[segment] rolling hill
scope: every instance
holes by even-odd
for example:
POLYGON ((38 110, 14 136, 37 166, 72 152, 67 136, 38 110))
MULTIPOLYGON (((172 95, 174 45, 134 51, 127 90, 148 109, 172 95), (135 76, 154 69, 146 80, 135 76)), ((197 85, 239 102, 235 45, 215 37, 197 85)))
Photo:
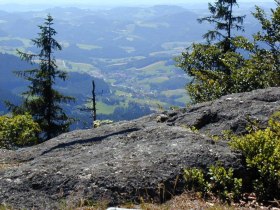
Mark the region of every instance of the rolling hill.
MULTIPOLYGON (((181 70, 175 66, 174 57, 178 55, 193 42, 202 42, 202 35, 212 26, 205 24, 197 24, 197 18, 207 13, 207 10, 190 10, 182 7, 161 5, 150 7, 120 7, 109 9, 83 9, 71 7, 58 7, 40 11, 18 12, 9 13, 4 11, 0 11, 0 52, 16 55, 16 49, 33 52, 38 52, 30 42, 30 39, 37 37, 39 30, 37 26, 41 24, 48 13, 54 17, 54 27, 58 33, 56 37, 63 47, 62 51, 55 54, 59 68, 66 71, 70 72, 70 79, 68 83, 57 85, 60 90, 73 94, 78 98, 76 108, 66 107, 70 110, 74 110, 78 107, 87 104, 85 99, 90 96, 91 86, 91 81, 94 77, 97 82, 99 115, 103 120, 108 118, 113 120, 128 119, 132 106, 141 113, 145 114, 158 109, 158 107, 168 108, 172 106, 185 106, 189 100, 184 85, 192 80, 181 70), (122 112, 124 108, 123 117, 119 117, 118 112, 122 112)), ((0 77, 0 87, 3 86, 2 90, 9 89, 14 95, 18 95, 26 85, 16 79, 9 73, 6 78, 0 77)), ((257 22, 251 17, 249 9, 246 7, 238 11, 248 15, 245 22, 245 26, 248 30, 248 36, 258 29, 257 22)), ((5 69, 13 70, 26 69, 26 64, 12 62, 16 65, 5 69)), ((0 63, 8 61, 0 58, 0 63)), ((79 111, 75 111, 75 115, 79 115, 79 111)))

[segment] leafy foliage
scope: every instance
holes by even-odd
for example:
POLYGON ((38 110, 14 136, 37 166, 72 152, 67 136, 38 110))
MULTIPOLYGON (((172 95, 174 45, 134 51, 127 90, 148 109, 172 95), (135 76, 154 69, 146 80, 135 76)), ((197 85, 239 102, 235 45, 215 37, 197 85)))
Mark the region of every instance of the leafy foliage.
POLYGON ((240 197, 241 193, 242 185, 242 179, 234 178, 233 175, 233 169, 231 168, 227 170, 221 166, 210 166, 207 175, 200 169, 193 168, 184 170, 184 178, 186 182, 186 185, 189 190, 194 190, 200 192, 204 194, 213 194, 217 196, 224 201, 228 201, 235 200, 240 197))
MULTIPOLYGON (((228 13, 233 10, 231 6, 221 6, 223 1, 217 1, 214 6, 209 7, 210 11, 213 15, 209 17, 201 19, 200 21, 206 20, 211 23, 213 22, 217 24, 215 33, 211 37, 209 33, 204 36, 209 39, 209 35, 213 41, 218 36, 222 36, 226 41, 217 42, 212 44, 209 42, 206 44, 194 44, 184 52, 177 59, 177 66, 183 69, 189 75, 193 77, 193 81, 186 87, 193 102, 195 103, 213 100, 227 94, 241 92, 250 91, 256 89, 280 85, 280 72, 279 51, 280 47, 279 43, 280 39, 279 33, 280 13, 279 1, 276 1, 277 5, 276 10, 272 10, 272 15, 269 20, 262 10, 257 6, 254 15, 260 22, 263 30, 254 35, 254 42, 251 42, 247 39, 241 36, 233 37, 229 29, 233 28, 242 29, 239 25, 225 28, 225 25, 219 23, 219 14, 222 20, 228 21, 228 17, 221 14, 228 8, 228 13), (227 30, 227 35, 220 35, 219 30, 227 30)), ((244 16, 236 17, 237 23, 242 23, 244 16)), ((235 4, 237 1, 230 1, 235 4)))
POLYGON ((234 38, 232 34, 232 30, 243 30, 242 24, 245 16, 233 16, 233 7, 237 5, 237 1, 217 0, 213 5, 209 3, 209 9, 211 16, 198 19, 199 23, 206 21, 215 25, 215 29, 206 33, 203 37, 207 40, 207 44, 193 44, 191 48, 187 48, 186 52, 183 52, 181 57, 177 58, 177 66, 182 68, 186 73, 194 78, 192 83, 187 86, 187 89, 193 102, 202 102, 212 100, 218 98, 231 92, 230 89, 232 86, 232 77, 231 79, 232 70, 231 66, 227 65, 228 58, 232 56, 238 60, 242 57, 239 53, 236 53, 236 47, 233 42, 234 38), (215 42, 211 44, 214 40, 215 42))
POLYGON ((275 0, 276 5, 276 9, 271 9, 271 15, 269 19, 262 8, 256 6, 256 10, 253 14, 255 18, 259 21, 262 27, 262 31, 260 31, 254 35, 254 40, 260 43, 265 46, 259 47, 258 45, 259 51, 258 49, 259 54, 257 56, 260 60, 266 64, 269 64, 271 70, 275 76, 274 81, 275 84, 278 85, 280 84, 280 42, 279 44, 280 38, 280 0, 275 0))
POLYGON ((255 123, 248 127, 249 134, 241 136, 237 136, 233 134, 227 134, 227 138, 230 139, 230 145, 232 149, 241 152, 245 160, 244 168, 252 174, 252 177, 246 177, 246 186, 243 186, 242 179, 234 177, 234 172, 232 168, 227 170, 223 167, 219 165, 215 166, 210 166, 206 175, 202 170, 194 168, 184 170, 184 177, 186 181, 186 185, 189 190, 193 190, 207 194, 211 193, 224 200, 230 201, 239 199, 244 191, 245 190, 252 190, 257 195, 257 199, 261 201, 267 201, 280 198, 280 117, 280 112, 277 112, 270 118, 268 127, 263 130, 259 129, 255 123))
POLYGON ((242 179, 234 178, 233 175, 233 169, 231 168, 230 167, 227 171, 224 167, 218 166, 211 166, 209 170, 208 174, 210 177, 210 186, 211 192, 218 195, 218 196, 224 200, 235 200, 239 198, 241 194, 242 183, 242 179))
POLYGON ((195 168, 191 168, 189 169, 185 169, 183 175, 186 182, 186 186, 189 190, 193 190, 205 193, 207 192, 207 184, 205 178, 205 176, 202 170, 195 168))
POLYGON ((64 81, 66 78, 66 73, 58 70, 53 55, 54 51, 62 49, 59 43, 53 38, 57 32, 52 27, 53 23, 53 19, 49 14, 45 20, 44 25, 39 26, 40 32, 38 38, 32 40, 33 44, 41 51, 37 54, 30 54, 19 51, 18 52, 21 58, 32 63, 39 62, 39 67, 31 70, 20 71, 16 72, 17 75, 30 82, 30 84, 27 91, 23 93, 25 100, 22 106, 18 107, 8 103, 9 108, 15 113, 29 112, 33 118, 40 126, 42 130, 41 136, 44 141, 67 131, 72 121, 66 114, 61 107, 60 104, 70 102, 75 100, 71 97, 63 95, 53 88, 56 78, 62 79, 64 81))
POLYGON ((177 58, 177 66, 181 67, 183 70, 193 77, 193 81, 187 87, 187 89, 191 98, 193 102, 200 102, 212 100, 221 96, 227 93, 227 89, 225 80, 227 76, 223 72, 219 70, 219 67, 223 65, 220 58, 223 54, 222 49, 214 45, 206 44, 193 44, 191 50, 190 48, 185 52, 183 52, 181 57, 177 58))
POLYGON ((40 130, 38 123, 34 122, 31 115, 29 114, 25 114, 23 115, 17 115, 12 117, 6 116, 0 116, 0 147, 3 148, 11 149, 24 146, 36 144, 38 142, 38 138, 40 130))
POLYGON ((264 130, 253 130, 248 134, 244 136, 232 136, 231 146, 242 153, 246 160, 246 166, 255 172, 256 177, 253 182, 254 189, 257 195, 260 200, 266 200, 276 198, 280 199, 280 185, 279 187, 280 179, 280 112, 273 115, 269 121, 269 126, 264 130))

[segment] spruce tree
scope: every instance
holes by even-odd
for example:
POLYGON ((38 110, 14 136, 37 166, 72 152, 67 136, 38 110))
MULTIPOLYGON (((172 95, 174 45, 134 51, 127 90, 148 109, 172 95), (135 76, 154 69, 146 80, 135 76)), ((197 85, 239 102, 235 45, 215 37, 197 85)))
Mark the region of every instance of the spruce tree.
POLYGON ((231 39, 233 36, 232 31, 234 30, 238 31, 239 30, 244 30, 243 26, 242 26, 245 16, 234 16, 233 12, 233 8, 238 5, 236 0, 218 0, 213 4, 209 3, 208 6, 209 10, 211 14, 210 16, 199 19, 197 20, 201 23, 205 21, 215 25, 215 29, 213 30, 209 30, 203 37, 209 42, 216 40, 218 40, 218 44, 220 44, 224 52, 231 51, 229 50, 234 51, 234 47, 231 43, 231 39))
POLYGON ((43 25, 38 26, 40 30, 39 37, 32 40, 33 44, 40 50, 38 54, 31 54, 19 51, 18 53, 22 59, 38 66, 38 68, 15 72, 18 76, 22 77, 30 82, 30 84, 27 91, 23 93, 24 98, 24 102, 21 107, 18 107, 17 110, 27 111, 31 114, 36 122, 40 125, 42 132, 41 136, 43 140, 47 140, 67 131, 72 122, 72 119, 68 117, 61 106, 61 103, 67 103, 73 101, 74 98, 64 95, 54 89, 55 82, 57 78, 65 81, 67 74, 64 72, 57 69, 56 61, 54 55, 54 51, 62 49, 61 45, 53 38, 57 33, 53 27, 53 18, 49 15, 48 15, 43 25))
POLYGON ((207 101, 216 99, 223 95, 231 93, 234 82, 232 78, 233 70, 240 67, 244 63, 244 59, 240 53, 236 49, 238 48, 236 40, 241 38, 234 36, 233 31, 243 30, 242 24, 245 16, 234 16, 234 7, 238 5, 236 0, 216 0, 214 4, 208 4, 211 15, 197 20, 201 23, 205 21, 216 26, 214 29, 207 32, 202 37, 206 39, 206 43, 192 44, 181 56, 177 58, 177 66, 182 68, 187 74, 193 77, 193 81, 187 85, 187 89, 191 98, 194 103, 207 101))
POLYGON ((271 15, 269 18, 260 7, 256 6, 256 10, 253 14, 260 24, 263 29, 253 36, 254 40, 253 42, 242 36, 232 36, 232 29, 242 30, 242 25, 237 25, 242 23, 244 16, 233 16, 231 12, 234 5, 236 5, 236 1, 220 1, 216 2, 214 7, 210 4, 209 8, 213 15, 200 20, 216 24, 216 30, 208 32, 203 36, 209 41, 205 44, 194 44, 184 52, 177 59, 177 66, 181 67, 186 73, 193 77, 193 82, 187 85, 187 89, 191 98, 194 103, 213 100, 230 93, 245 92, 268 87, 280 85, 280 43, 280 0, 275 0, 276 8, 271 10, 271 15))

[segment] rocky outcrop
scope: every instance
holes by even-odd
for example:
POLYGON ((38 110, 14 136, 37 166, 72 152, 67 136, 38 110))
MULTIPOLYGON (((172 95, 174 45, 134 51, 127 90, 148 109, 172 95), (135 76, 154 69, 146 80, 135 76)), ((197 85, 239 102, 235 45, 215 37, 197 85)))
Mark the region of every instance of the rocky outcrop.
POLYGON ((221 135, 221 131, 230 130, 238 134, 246 133, 246 128, 249 123, 257 122, 260 127, 265 127, 270 116, 276 111, 280 111, 280 88, 267 88, 269 89, 257 90, 247 93, 243 93, 233 94, 221 97, 221 99, 210 102, 203 103, 192 106, 186 109, 182 109, 177 112, 166 112, 167 118, 165 122, 170 125, 180 126, 181 125, 192 127, 199 130, 202 133, 213 135, 221 135))
POLYGON ((235 94, 223 97, 216 101, 200 104, 176 111, 170 111, 159 114, 155 114, 128 122, 121 122, 103 126, 95 129, 75 131, 61 135, 42 144, 36 146, 15 151, 0 150, 0 203, 9 205, 15 208, 52 209, 58 208, 64 201, 76 203, 83 199, 91 201, 102 201, 106 200, 115 205, 124 202, 137 202, 140 198, 149 199, 161 202, 173 195, 183 192, 183 180, 181 176, 183 169, 189 167, 198 167, 204 169, 218 162, 235 169, 235 173, 242 175, 243 171, 240 155, 233 152, 227 147, 227 142, 222 140, 217 142, 213 141, 209 136, 214 135, 219 135, 221 131, 230 129, 237 133, 244 133, 247 121, 258 120, 261 125, 265 125, 270 115, 275 111, 280 110, 280 88, 271 88, 266 90, 259 90, 249 93, 235 94), (192 132, 190 127, 194 127, 201 132, 192 132))

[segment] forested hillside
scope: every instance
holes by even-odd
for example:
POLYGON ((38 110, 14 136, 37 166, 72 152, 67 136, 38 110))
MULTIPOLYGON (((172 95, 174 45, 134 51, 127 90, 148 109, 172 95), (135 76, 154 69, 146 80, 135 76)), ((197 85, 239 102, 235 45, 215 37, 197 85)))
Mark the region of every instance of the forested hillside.
MULTIPOLYGON (((91 84, 92 80, 94 80, 96 84, 96 91, 105 95, 105 96, 109 94, 111 90, 109 89, 111 88, 104 80, 99 78, 95 78, 87 74, 83 73, 74 72, 70 72, 68 76, 69 78, 66 82, 58 81, 56 85, 57 89, 66 94, 70 94, 76 98, 76 103, 73 103, 66 106, 67 112, 79 120, 80 120, 77 125, 78 127, 82 127, 84 122, 89 126, 92 121, 88 118, 91 114, 87 112, 83 112, 79 109, 88 101, 88 97, 90 97, 92 89, 91 84)), ((7 107, 4 105, 4 101, 9 101, 15 104, 19 104, 22 103, 22 98, 19 94, 27 89, 28 83, 22 79, 16 76, 15 71, 38 68, 38 65, 31 65, 17 57, 13 55, 5 54, 0 54, 0 100, 0 107, 1 113, 8 113, 7 107)), ((76 128, 75 124, 73 128, 76 128)))
MULTIPOLYGON (((63 91, 71 93, 78 99, 75 107, 67 107, 75 116, 81 115, 84 120, 89 113, 82 113, 78 108, 87 104, 86 99, 91 96, 91 81, 93 76, 97 83, 96 87, 98 114, 98 119, 110 119, 114 120, 131 119, 132 107, 140 112, 136 116, 149 113, 160 108, 168 108, 172 106, 184 106, 190 101, 185 89, 185 85, 193 80, 181 70, 175 66, 174 58, 193 42, 201 43, 203 33, 212 28, 208 23, 198 24, 197 19, 207 14, 207 10, 196 7, 192 8, 176 6, 155 6, 151 7, 120 7, 109 9, 82 9, 71 7, 58 7, 40 11, 16 12, 8 12, 0 11, 0 52, 17 55, 15 49, 36 52, 36 48, 29 42, 38 34, 37 24, 38 26, 48 12, 55 18, 54 26, 58 32, 57 39, 62 46, 63 50, 55 54, 59 69, 69 72, 75 72, 74 76, 70 75, 66 87, 58 87, 63 91), (98 84, 98 78, 105 81, 107 85, 103 83, 98 84)), ((18 84, 24 82, 14 76, 10 71, 25 69, 27 64, 16 65, 17 62, 13 62, 15 65, 4 69, 1 73, 8 71, 7 78, 1 77, 2 93, 7 92, 5 85, 12 85, 9 89, 14 95, 18 95, 25 87, 18 84)), ((247 15, 244 23, 245 31, 244 35, 249 37, 253 33, 259 30, 260 26, 250 12, 254 10, 253 5, 243 4, 238 9, 237 13, 247 15)))
POLYGON ((257 5, 251 11, 251 5, 242 8, 236 0, 218 0, 208 4, 208 10, 196 8, 190 9, 176 6, 122 7, 98 10, 71 8, 54 8, 42 11, 8 13, 0 12, 0 209, 20 208, 45 209, 106 208, 112 205, 126 205, 150 209, 145 202, 160 203, 159 209, 189 209, 190 198, 193 209, 200 209, 198 199, 215 209, 218 201, 226 210, 230 207, 267 208, 279 207, 280 191, 280 33, 280 0, 275 0, 273 7, 268 10, 257 5), (165 202, 182 193, 188 197, 175 200, 176 208, 165 202), (90 128, 82 130, 76 128, 90 128))
MULTIPOLYGON (((130 107, 137 107, 137 110, 142 110, 140 115, 150 113, 150 109, 155 111, 158 107, 183 106, 189 100, 183 86, 191 80, 182 71, 174 66, 173 57, 181 52, 188 43, 188 41, 201 39, 199 33, 204 26, 196 24, 197 14, 179 6, 157 6, 145 8, 115 8, 108 10, 89 10, 74 8, 55 8, 37 12, 20 12, 14 13, 0 12, 0 30, 2 31, 0 39, 0 52, 16 55, 16 49, 35 52, 37 50, 30 44, 30 39, 34 38, 38 32, 37 28, 46 13, 50 13, 55 19, 55 27, 58 32, 57 38, 64 49, 55 55, 59 69, 71 72, 75 72, 103 79, 111 86, 110 91, 105 90, 97 85, 98 107, 99 118, 116 120, 123 119, 130 119, 130 107), (190 32, 195 27, 198 33, 190 32), (120 110, 124 110, 121 115, 116 113, 120 110), (184 21, 187 17, 188 21, 184 21)), ((90 82, 84 80, 87 90, 79 88, 70 88, 69 92, 74 92, 77 96, 80 107, 87 102, 80 102, 79 99, 89 97, 91 89, 90 82)), ((73 82, 79 84, 81 80, 77 77, 73 77, 73 82)), ((14 94, 20 91, 14 90, 14 94)), ((11 70, 21 70, 15 68, 11 70)))

